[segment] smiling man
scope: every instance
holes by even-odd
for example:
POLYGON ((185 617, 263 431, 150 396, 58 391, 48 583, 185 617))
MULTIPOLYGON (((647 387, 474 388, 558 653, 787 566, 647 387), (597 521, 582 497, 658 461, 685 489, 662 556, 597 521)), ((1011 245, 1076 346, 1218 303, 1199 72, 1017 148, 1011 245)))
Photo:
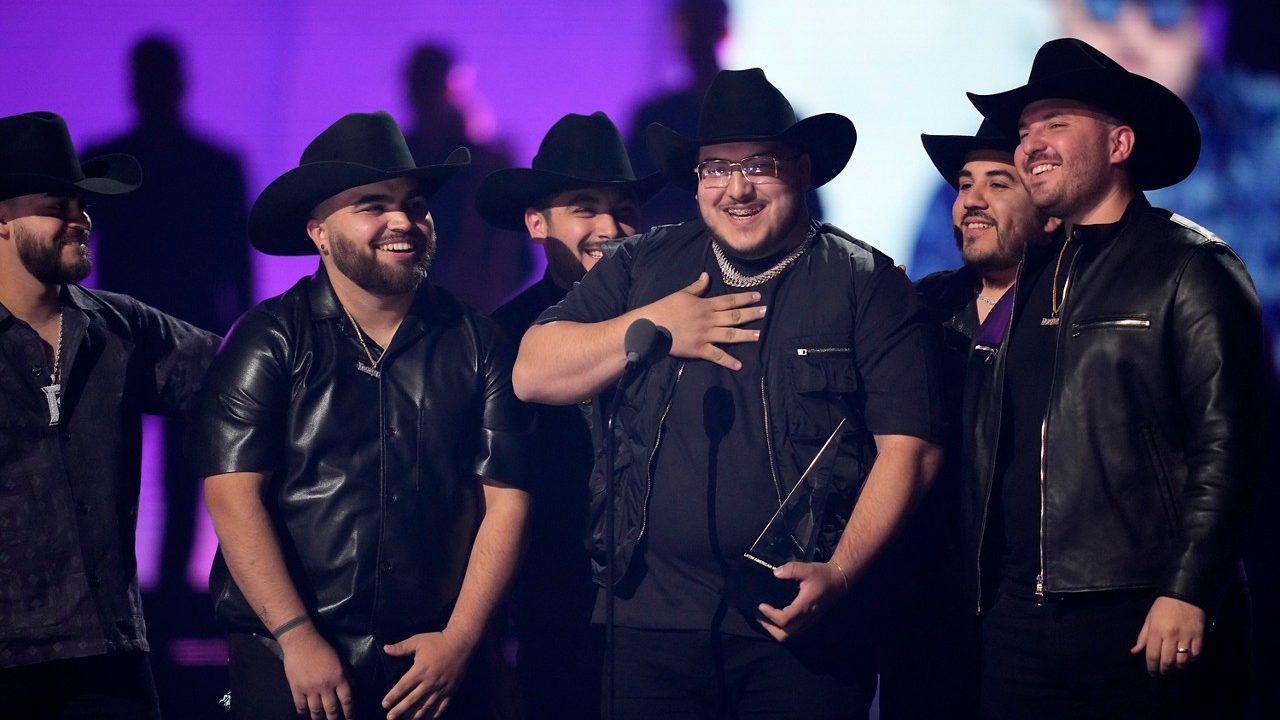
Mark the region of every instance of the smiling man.
POLYGON ((995 718, 1160 717, 1167 718, 1239 717, 1246 696, 1245 596, 1238 562, 1251 490, 1261 473, 1267 361, 1257 296, 1243 264, 1224 242, 1191 220, 1149 205, 1142 192, 1178 183, 1194 169, 1199 154, 1200 132, 1187 106, 1165 86, 1130 72, 1082 40, 1062 39, 1048 42, 1037 52, 1027 85, 994 95, 969 95, 984 116, 1003 131, 1020 133, 1013 164, 1039 210, 1062 219, 1066 233, 1058 242, 1029 248, 1018 278, 1007 342, 993 365, 992 391, 978 395, 972 409, 970 539, 982 593, 983 715, 995 718))
POLYGON ((282 295, 265 301, 239 320, 214 363, 192 427, 190 445, 196 468, 206 477, 206 501, 221 543, 210 578, 218 616, 228 630, 233 713, 243 718, 286 718, 308 712, 313 718, 482 716, 486 700, 475 662, 495 606, 515 572, 529 499, 520 486, 528 413, 510 391, 509 356, 492 324, 425 281, 436 241, 428 205, 431 194, 468 160, 462 148, 441 165, 418 167, 389 114, 348 114, 323 132, 304 151, 300 165, 269 184, 250 211, 250 236, 257 249, 276 255, 320 254, 320 268, 282 295))
MULTIPOLYGON (((519 649, 518 666, 525 717, 529 720, 571 718, 586 720, 599 714, 600 642, 589 624, 594 593, 583 536, 587 523, 588 481, 594 458, 592 436, 588 421, 598 406, 586 401, 581 407, 536 405, 537 420, 530 464, 534 505, 527 553, 512 594, 512 618, 519 649)), ((568 114, 555 123, 546 134, 529 168, 510 168, 491 173, 480 185, 475 203, 481 216, 494 227, 526 233, 544 250, 547 266, 545 277, 494 312, 493 319, 517 341, 543 311, 563 300, 566 294, 605 255, 605 245, 636 233, 640 206, 667 182, 659 173, 636 179, 617 128, 602 111, 588 115, 568 114)))
POLYGON ((139 493, 142 413, 179 417, 197 388, 219 339, 123 295, 81 287, 92 268, 87 246, 91 225, 84 198, 133 192, 141 182, 140 166, 132 156, 114 153, 79 164, 63 119, 53 113, 37 112, 0 118, 0 398, 0 615, 0 708, 5 716, 27 718, 157 718, 159 714, 139 593, 134 545, 139 493))
POLYGON ((706 94, 696 139, 650 125, 649 150, 665 177, 696 196, 701 218, 628 239, 526 333, 514 373, 517 393, 529 401, 563 404, 578 402, 612 386, 624 370, 623 334, 635 319, 647 318, 671 331, 672 351, 622 392, 616 426, 617 472, 616 587, 604 588, 608 555, 603 518, 603 473, 593 474, 592 557, 599 592, 596 619, 601 621, 607 592, 616 596, 617 718, 706 717, 847 718, 866 711, 876 688, 857 602, 867 594, 862 574, 932 476, 940 454, 934 335, 922 320, 910 284, 889 258, 831 226, 811 221, 803 195, 835 177, 847 163, 857 138, 851 121, 833 113, 798 120, 789 103, 759 69, 720 72, 706 94), (851 429, 838 440, 838 471, 821 474, 814 491, 830 494, 815 519, 820 538, 813 560, 782 563, 771 573, 743 557, 842 418, 851 429), (787 590, 794 600, 777 600, 755 590, 755 571, 787 590))
POLYGON ((944 334, 941 373, 946 412, 945 461, 931 489, 875 570, 883 583, 876 602, 883 620, 877 627, 880 680, 880 714, 884 718, 977 718, 977 629, 967 587, 972 565, 963 549, 960 507, 964 476, 961 458, 963 397, 989 390, 990 361, 1002 343, 1012 304, 1011 288, 1027 244, 1047 242, 1046 225, 1012 164, 1016 136, 998 131, 985 121, 975 135, 921 135, 925 151, 954 193, 950 217, 962 267, 929 275, 915 283, 929 316, 944 334))

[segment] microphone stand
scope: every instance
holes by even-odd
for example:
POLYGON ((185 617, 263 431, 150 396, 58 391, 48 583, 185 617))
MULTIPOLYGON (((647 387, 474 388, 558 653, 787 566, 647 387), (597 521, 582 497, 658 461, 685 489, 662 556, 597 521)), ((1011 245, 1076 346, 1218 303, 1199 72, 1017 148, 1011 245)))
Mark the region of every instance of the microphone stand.
POLYGON ((616 537, 616 492, 615 463, 616 443, 614 427, 624 391, 652 362, 667 355, 671 346, 671 334, 667 329, 656 326, 650 320, 641 318, 635 321, 628 327, 624 343, 627 361, 624 369, 618 380, 606 415, 602 448, 604 453, 606 562, 605 567, 605 664, 602 690, 604 697, 603 720, 614 720, 616 651, 615 638, 615 599, 617 542, 616 537))
POLYGON ((615 641, 615 619, 616 549, 615 462, 616 444, 614 426, 623 391, 638 373, 639 361, 629 360, 614 390, 606 417, 602 446, 604 455, 606 564, 605 624, 605 665, 602 689, 604 696, 603 720, 613 720, 615 699, 614 683, 616 650, 615 641))

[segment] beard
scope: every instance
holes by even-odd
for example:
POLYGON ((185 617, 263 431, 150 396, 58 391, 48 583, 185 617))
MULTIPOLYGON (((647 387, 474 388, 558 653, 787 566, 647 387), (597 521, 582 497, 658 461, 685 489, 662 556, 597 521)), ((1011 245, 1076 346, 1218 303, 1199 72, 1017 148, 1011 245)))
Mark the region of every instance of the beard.
POLYGON ((986 252, 979 254, 967 247, 963 231, 960 227, 952 226, 957 248, 960 252, 963 264, 982 275, 987 273, 1004 271, 1016 267, 1023 257, 1023 245, 1015 242, 1007 242, 1002 228, 995 225, 996 239, 995 247, 986 252))
POLYGON ((331 244, 333 260, 336 267, 354 283, 366 291, 378 295, 400 295, 413 292, 425 280, 436 249, 434 233, 430 233, 424 238, 420 235, 406 235, 405 239, 420 248, 417 259, 410 265, 391 265, 380 263, 377 257, 378 250, 367 251, 345 237, 335 234, 331 244))
POLYGON ((20 226, 14 225, 15 245, 20 261, 28 272, 39 281, 48 285, 75 284, 85 279, 92 272, 92 264, 86 247, 77 243, 79 251, 74 259, 67 261, 62 260, 62 251, 67 239, 66 234, 46 242, 42 242, 26 232, 20 226))

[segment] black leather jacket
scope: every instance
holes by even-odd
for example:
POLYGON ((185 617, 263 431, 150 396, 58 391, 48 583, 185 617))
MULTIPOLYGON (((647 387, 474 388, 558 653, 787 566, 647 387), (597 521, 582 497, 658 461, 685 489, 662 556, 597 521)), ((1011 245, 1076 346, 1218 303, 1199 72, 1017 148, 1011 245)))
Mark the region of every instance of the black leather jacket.
MULTIPOLYGON (((372 670, 382 643, 395 642, 417 633, 445 627, 465 574, 474 535, 484 512, 478 475, 519 486, 524 476, 524 443, 530 420, 528 408, 516 400, 510 386, 510 353, 492 322, 458 303, 445 292, 424 284, 381 361, 381 380, 356 370, 364 355, 322 269, 284 293, 255 307, 234 326, 213 364, 199 399, 188 446, 201 476, 241 471, 271 472, 265 503, 276 525, 290 575, 318 629, 359 672, 372 670)), ((267 632, 235 584, 219 552, 210 575, 218 619, 232 632, 267 632)))
MULTIPOLYGON (((1040 548, 1042 585, 1037 590, 1045 594, 1146 587, 1212 611, 1236 573, 1250 489, 1261 473, 1266 358, 1257 297, 1244 266, 1225 243, 1190 221, 1149 205, 1140 195, 1130 206, 1114 240, 1098 240, 1081 227, 1073 240, 1082 246, 1068 269, 1055 355, 1044 370, 1052 373, 1050 399, 1042 431, 1040 548)), ((967 403, 974 435, 967 451, 970 535, 982 589, 982 543, 996 468, 1005 376, 1005 353, 995 358, 992 390, 967 403)), ((1029 291, 1021 279, 1054 262, 1057 248, 1031 247, 1018 276, 1014 323, 1029 291)))
MULTIPOLYGON (((865 408, 868 392, 882 394, 893 388, 867 387, 858 359, 871 351, 857 346, 860 324, 872 325, 864 310, 872 292, 890 294, 896 311, 883 345, 906 344, 917 361, 903 371, 911 374, 912 388, 929 391, 924 401, 904 390, 902 405, 923 404, 926 430, 911 432, 937 442, 941 424, 935 372, 936 331, 924 321, 910 283, 888 257, 830 225, 821 226, 816 244, 782 276, 762 329, 761 382, 770 473, 780 500, 794 485, 843 416, 850 431, 844 437, 826 506, 814 511, 822 515, 816 557, 829 558, 840 537, 876 454, 865 408)), ((617 523, 616 579, 624 576, 635 549, 644 538, 653 466, 667 411, 686 361, 670 356, 658 362, 622 394, 616 423, 617 523)), ((624 310, 649 304, 694 282, 707 262, 711 242, 701 221, 692 221, 630 238, 607 261, 611 268, 596 267, 580 285, 595 285, 614 272, 625 273, 628 286, 624 310)), ((604 466, 598 461, 591 482, 592 500, 590 546, 596 583, 605 585, 604 466)), ((560 315, 561 304, 539 318, 539 323, 571 318, 560 315)))

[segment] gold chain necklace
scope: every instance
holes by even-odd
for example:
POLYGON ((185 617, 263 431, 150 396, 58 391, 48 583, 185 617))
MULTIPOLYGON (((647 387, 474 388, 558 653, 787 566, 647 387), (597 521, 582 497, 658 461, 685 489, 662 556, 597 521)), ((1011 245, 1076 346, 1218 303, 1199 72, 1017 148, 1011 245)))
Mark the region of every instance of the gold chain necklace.
POLYGON ((356 365, 356 369, 376 379, 381 378, 381 372, 378 366, 386 354, 385 350, 381 353, 379 357, 375 360, 369 348, 364 339, 364 334, 361 328, 344 304, 343 311, 355 330, 356 338, 361 348, 365 354, 369 362, 367 364, 362 361, 358 361, 356 365))
MULTIPOLYGON (((1055 266, 1051 289, 1051 313, 1049 317, 1041 319, 1041 326, 1057 326, 1060 321, 1059 315, 1061 308, 1058 296, 1058 278, 1066 250, 1070 246, 1073 235, 1067 237, 1059 254, 1055 266)), ((1066 283, 1064 282, 1062 302, 1065 302, 1066 283)), ((1068 277, 1066 282, 1070 282, 1068 277)))

